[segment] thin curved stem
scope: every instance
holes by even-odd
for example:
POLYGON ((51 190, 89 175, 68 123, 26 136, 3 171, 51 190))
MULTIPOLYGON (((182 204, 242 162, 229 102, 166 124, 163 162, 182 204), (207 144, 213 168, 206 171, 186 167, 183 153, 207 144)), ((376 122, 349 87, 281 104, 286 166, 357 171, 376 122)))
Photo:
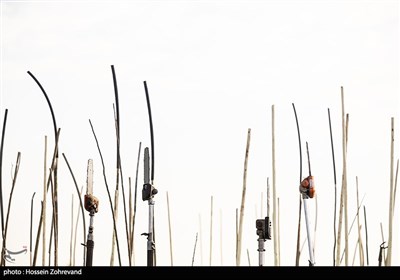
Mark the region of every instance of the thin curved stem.
MULTIPOLYGON (((54 250, 55 258, 55 266, 58 266, 58 211, 58 190, 57 177, 58 179, 57 172, 58 154, 58 150, 57 149, 56 156, 56 164, 54 170, 53 168, 54 176, 54 193, 55 205, 54 212, 55 210, 55 215, 54 228, 55 226, 54 234, 55 252, 54 250)), ((59 140, 58 139, 57 130, 57 125, 55 116, 53 108, 49 98, 46 92, 41 84, 33 74, 29 71, 26 72, 33 78, 33 79, 37 84, 41 90, 46 100, 51 113, 53 124, 54 133, 55 141, 59 140)))
MULTIPOLYGON (((301 212, 302 202, 301 195, 299 195, 299 213, 298 226, 297 237, 296 256, 296 266, 299 266, 300 254, 301 254, 300 245, 300 241, 301 221, 301 212)), ((300 164, 300 170, 299 183, 301 183, 302 177, 302 157, 301 140, 298 119, 294 103, 292 103, 292 105, 295 117, 298 135, 299 146, 300 164)))
POLYGON ((134 201, 134 205, 132 221, 131 241, 131 255, 134 255, 134 234, 136 217, 137 199, 137 194, 138 178, 139 166, 141 150, 141 142, 139 142, 139 147, 137 160, 136 171, 135 182, 134 201))
POLYGON ((154 137, 153 126, 151 109, 150 100, 147 85, 146 81, 144 81, 144 85, 146 97, 148 111, 149 119, 150 130, 151 144, 151 184, 153 184, 154 176, 154 153, 155 155, 154 148, 154 137))
POLYGON ((12 199, 18 173, 19 170, 21 153, 19 152, 18 152, 16 161, 16 165, 14 171, 14 175, 13 177, 11 190, 9 198, 8 207, 6 218, 5 228, 4 237, 4 248, 6 248, 6 240, 8 228, 9 217, 11 206, 12 199))
POLYGON ((111 65, 113 80, 115 96, 115 101, 116 105, 115 114, 116 137, 117 145, 117 190, 118 188, 118 182, 119 174, 121 177, 121 183, 123 200, 124 214, 126 234, 127 245, 128 249, 128 256, 129 266, 131 266, 131 248, 129 238, 128 224, 126 204, 125 194, 123 180, 123 176, 121 164, 120 147, 120 116, 119 105, 118 90, 116 76, 115 72, 114 65, 111 65))
POLYGON ((34 192, 31 199, 31 207, 30 224, 30 266, 32 266, 32 236, 33 220, 33 205, 34 197, 36 193, 37 192, 34 192))
MULTIPOLYGON (((3 154, 4 142, 6 127, 8 111, 6 108, 4 116, 2 132, 0 150, 0 203, 1 215, 2 237, 4 240, 4 222, 3 197, 2 192, 3 194, 2 187, 2 170, 3 154)), ((1 262, 2 264, 4 263, 3 258, 2 258, 1 262)), ((2 253, 3 251, 6 248, 2 248, 2 253)))
POLYGON ((96 135, 92 124, 90 120, 89 118, 89 120, 90 126, 95 139, 96 143, 99 153, 100 156, 103 169, 103 175, 106 187, 107 192, 109 199, 113 221, 114 233, 115 233, 117 248, 118 257, 119 261, 119 265, 121 266, 121 259, 120 255, 119 242, 117 232, 116 223, 115 219, 114 212, 111 195, 109 189, 106 176, 104 160, 102 155, 98 140, 96 135))
MULTIPOLYGON (((64 159, 66 163, 72 177, 76 189, 80 204, 81 214, 82 212, 83 224, 83 238, 84 244, 86 244, 86 223, 85 219, 84 210, 82 199, 74 174, 64 153, 62 153, 64 159)), ((86 252, 86 247, 85 245, 84 249, 83 265, 85 265, 86 261, 85 260, 86 252)))
POLYGON ((334 185, 334 224, 333 222, 334 228, 334 237, 333 256, 333 266, 336 266, 336 260, 335 256, 336 246, 336 238, 337 240, 336 231, 336 223, 337 203, 337 188, 336 173, 335 156, 334 152, 333 135, 332 130, 330 113, 330 109, 328 107, 328 114, 329 126, 330 134, 331 146, 333 165, 334 185))
POLYGON ((37 84, 41 90, 47 102, 51 113, 53 124, 55 139, 57 136, 57 126, 54 111, 52 107, 52 105, 48 96, 46 92, 43 87, 34 75, 29 71, 26 72, 34 79, 34 80, 37 84))

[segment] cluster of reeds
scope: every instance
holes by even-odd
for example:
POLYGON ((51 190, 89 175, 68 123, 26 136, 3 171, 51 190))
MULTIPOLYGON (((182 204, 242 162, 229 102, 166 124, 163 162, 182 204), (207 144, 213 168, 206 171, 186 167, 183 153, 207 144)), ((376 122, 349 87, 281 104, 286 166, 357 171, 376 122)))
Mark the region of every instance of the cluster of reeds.
MULTIPOLYGON (((126 195, 120 150, 121 142, 120 112, 117 82, 114 66, 111 66, 114 88, 115 104, 113 104, 116 141, 116 171, 114 196, 112 197, 99 140, 96 135, 92 121, 88 120, 92 131, 102 165, 104 182, 107 191, 109 202, 109 211, 113 221, 111 254, 110 259, 110 266, 114 266, 115 250, 118 257, 118 265, 123 265, 121 261, 121 254, 126 254, 129 266, 135 265, 134 239, 137 202, 138 175, 142 143, 139 141, 134 187, 132 191, 132 182, 129 176, 128 199, 126 195), (120 191, 122 195, 126 246, 119 242, 117 227, 119 211, 120 191)), ((330 111, 328 107, 328 117, 333 167, 334 214, 333 227, 334 240, 333 249, 333 266, 340 266, 344 260, 344 266, 350 265, 350 251, 349 236, 355 222, 358 236, 352 261, 354 266, 356 253, 358 251, 360 266, 369 265, 368 238, 366 207, 359 198, 358 176, 356 179, 356 198, 357 212, 352 223, 349 228, 348 195, 348 179, 347 152, 349 129, 349 114, 345 112, 344 92, 342 86, 341 91, 342 153, 342 162, 341 187, 339 195, 339 205, 337 205, 338 196, 336 167, 330 111), (360 210, 363 206, 364 224, 360 218, 360 210), (363 226, 365 231, 365 242, 361 233, 363 226), (342 243, 344 238, 344 247, 342 243)), ((33 203, 37 190, 32 194, 31 201, 30 241, 30 266, 60 265, 58 255, 59 239, 58 178, 59 141, 61 129, 57 126, 55 114, 49 98, 43 87, 33 74, 27 71, 39 87, 44 96, 50 110, 54 131, 54 146, 52 152, 52 159, 49 166, 47 162, 48 144, 46 135, 44 141, 43 196, 41 203, 40 220, 37 226, 35 243, 33 241, 33 203), (39 250, 40 238, 42 245, 42 259, 41 265, 37 259, 39 250), (47 236, 49 228, 46 224, 49 216, 51 220, 49 239, 47 236), (47 203, 51 203, 52 213, 46 213, 47 203), (48 252, 48 262, 46 265, 46 256, 48 252)), ((394 118, 391 119, 390 183, 388 233, 388 239, 384 240, 382 228, 382 240, 379 265, 392 266, 393 238, 393 220, 395 205, 399 160, 397 160, 396 172, 394 172, 394 118)), ((65 154, 61 153, 71 175, 79 202, 76 213, 76 219, 74 213, 74 195, 71 202, 70 266, 85 265, 86 261, 86 248, 83 252, 82 262, 75 262, 78 223, 82 215, 83 234, 81 244, 86 244, 86 223, 83 199, 83 185, 80 190, 72 168, 65 154)), ((280 266, 280 243, 279 200, 276 181, 275 148, 275 105, 271 106, 272 119, 271 127, 272 145, 271 149, 272 171, 272 221, 273 257, 275 266, 280 266)), ((247 129, 247 139, 245 151, 241 201, 240 208, 236 208, 236 266, 241 265, 244 220, 247 184, 247 170, 250 151, 251 129, 247 129)), ((13 193, 16 186, 21 157, 22 153, 18 152, 12 179, 11 191, 9 195, 7 212, 4 212, 3 190, 2 181, 0 176, 0 193, 2 237, 2 256, 6 255, 8 226, 12 203, 13 193)), ((300 266, 300 256, 302 251, 301 240, 302 210, 305 205, 299 193, 298 223, 295 265, 300 266)), ((304 178, 302 166, 302 147, 299 122, 294 103, 292 104, 296 122, 299 145, 300 159, 300 168, 299 185, 304 178)), ((169 195, 166 191, 166 198, 168 210, 168 217, 170 252, 170 263, 173 267, 173 249, 169 195)), ((3 121, 0 151, 0 175, 2 170, 3 149, 5 140, 8 109, 5 109, 3 121)), ((211 196, 210 227, 210 246, 209 265, 212 265, 212 244, 214 201, 215 197, 211 196)), ((198 238, 200 239, 200 252, 202 264, 202 245, 201 216, 199 216, 200 232, 196 232, 191 264, 194 265, 198 238)), ((317 227, 317 208, 316 211, 313 242, 311 242, 311 232, 307 230, 310 252, 310 256, 315 254, 315 234, 317 227)), ((223 263, 222 246, 222 210, 220 210, 220 238, 221 264, 223 263)), ((269 217, 270 201, 270 193, 269 178, 267 178, 267 214, 269 217)), ((150 116, 150 125, 152 131, 151 113, 149 102, 146 81, 144 83, 150 116)), ((152 158, 151 179, 154 179, 154 158, 152 158)), ((306 141, 310 177, 311 169, 308 145, 306 141)), ((7 265, 3 256, 0 261, 2 266, 7 265)), ((247 248, 248 263, 251 264, 249 252, 247 248)), ((154 153, 154 144, 151 138, 151 148, 154 153)), ((261 192, 261 204, 263 204, 263 196, 261 192)), ((314 202, 317 206, 317 197, 314 202)))

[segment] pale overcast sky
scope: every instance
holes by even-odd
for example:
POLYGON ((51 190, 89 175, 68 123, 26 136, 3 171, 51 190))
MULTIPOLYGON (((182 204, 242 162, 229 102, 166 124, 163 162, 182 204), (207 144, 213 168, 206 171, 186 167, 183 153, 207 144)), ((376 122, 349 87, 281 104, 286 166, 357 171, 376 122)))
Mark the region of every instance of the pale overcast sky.
MULTIPOLYGON (((334 195, 333 173, 327 107, 331 112, 339 192, 342 172, 341 110, 340 87, 344 87, 346 111, 349 115, 348 155, 349 224, 357 212, 355 176, 359 178, 359 191, 367 210, 370 265, 377 265, 382 226, 387 241, 390 179, 390 120, 395 117, 395 161, 399 158, 399 6, 397 1, 220 1, 1 1, 1 124, 5 109, 9 109, 4 148, 2 179, 4 210, 8 204, 12 171, 17 153, 21 151, 21 163, 12 204, 7 248, 16 251, 29 244, 30 201, 34 191, 34 227, 36 232, 42 198, 44 138, 48 136, 48 163, 54 146, 53 128, 49 109, 39 88, 26 71, 31 71, 43 85, 53 105, 58 125, 61 129, 59 148, 67 157, 80 186, 85 186, 87 159, 94 159, 94 193, 100 200, 100 209, 95 218, 93 265, 110 265, 112 221, 100 160, 88 120, 92 121, 101 145, 111 192, 115 190, 115 132, 113 118, 114 95, 111 65, 115 66, 118 85, 121 116, 121 153, 125 189, 128 189, 128 176, 134 180, 139 141, 143 147, 150 145, 147 112, 143 81, 147 81, 152 107, 155 136, 155 184, 159 191, 155 197, 157 265, 170 265, 166 194, 168 190, 171 212, 174 265, 191 265, 194 243, 201 215, 202 228, 195 258, 195 265, 209 265, 210 235, 210 197, 214 195, 212 265, 235 265, 235 209, 240 207, 247 128, 251 131, 241 265, 248 265, 246 249, 250 252, 251 265, 258 265, 257 238, 254 220, 261 217, 261 192, 264 192, 263 216, 267 215, 265 202, 267 178, 272 182, 271 130, 271 106, 275 105, 276 157, 276 186, 280 204, 281 265, 295 265, 298 211, 299 155, 297 133, 292 104, 296 105, 303 144, 303 177, 308 174, 304 141, 309 142, 312 172, 315 177, 318 202, 318 217, 315 254, 316 265, 332 265, 334 195), (221 214, 222 213, 222 259, 221 253, 221 214)), ((70 208, 73 193, 76 216, 77 198, 75 188, 64 159, 59 157, 60 266, 69 264, 70 208)), ((135 245, 135 265, 146 265, 146 238, 139 234, 147 232, 148 204, 141 200, 143 160, 140 164, 135 245)), ((128 265, 122 202, 120 195, 118 226, 123 266, 128 265)), ((400 265, 399 212, 397 207, 394 214, 393 265, 400 265)), ((82 225, 79 224, 76 259, 80 266, 82 258, 82 225)), ((273 265, 273 240, 266 242, 266 265, 273 265)), ((357 238, 356 225, 349 236, 351 265, 357 238)), ((29 254, 16 257, 16 265, 29 265, 29 254)), ((300 265, 308 266, 308 251, 304 246, 300 265)), ((312 224, 314 228, 315 200, 309 202, 312 224)), ((307 237, 302 212, 302 241, 307 237)))

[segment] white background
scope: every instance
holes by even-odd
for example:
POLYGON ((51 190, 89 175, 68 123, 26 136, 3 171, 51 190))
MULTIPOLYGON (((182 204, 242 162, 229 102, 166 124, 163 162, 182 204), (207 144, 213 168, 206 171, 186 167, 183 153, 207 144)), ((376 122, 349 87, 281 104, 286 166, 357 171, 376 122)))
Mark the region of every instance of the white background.
MULTIPOLYGON (((297 133, 292 103, 296 104, 303 146, 303 177, 308 175, 304 141, 309 142, 312 172, 315 177, 318 202, 318 218, 315 248, 316 265, 332 265, 334 197, 333 169, 327 109, 331 110, 336 163, 338 196, 341 186, 342 162, 341 104, 340 87, 344 86, 345 110, 349 115, 348 158, 348 186, 349 228, 356 214, 356 175, 359 181, 359 195, 367 209, 369 265, 377 265, 379 246, 382 242, 380 222, 387 241, 390 179, 390 118, 395 117, 395 161, 399 156, 399 5, 398 1, 1 1, 1 123, 5 109, 9 110, 5 137, 2 174, 4 212, 8 206, 12 172, 18 150, 23 155, 11 207, 7 248, 16 252, 29 244, 30 202, 34 191, 34 238, 36 233, 43 190, 44 140, 48 136, 47 167, 54 147, 54 135, 50 112, 39 88, 26 71, 31 71, 43 85, 53 105, 58 125, 61 129, 59 148, 59 265, 69 265, 71 198, 74 194, 74 214, 76 218, 78 202, 72 179, 61 153, 65 153, 75 174, 79 187, 86 185, 86 165, 89 158, 94 160, 94 193, 100 200, 100 210, 95 217, 94 265, 110 265, 112 219, 99 156, 88 120, 92 120, 105 159, 107 178, 113 197, 116 177, 116 147, 113 114, 114 92, 110 64, 115 66, 119 92, 121 127, 121 152, 125 191, 128 198, 128 176, 134 181, 139 141, 143 147, 150 145, 148 120, 143 81, 147 81, 152 107, 155 136, 155 184, 159 191, 155 198, 157 265, 170 265, 166 191, 170 200, 174 265, 191 265, 196 232, 200 233, 194 265, 210 265, 210 199, 214 197, 212 265, 235 265, 235 208, 240 208, 247 129, 251 131, 241 265, 248 265, 247 248, 252 265, 258 265, 257 238, 254 220, 266 216, 266 195, 267 177, 272 183, 271 124, 271 106, 275 105, 276 159, 276 188, 280 203, 280 239, 281 265, 295 265, 298 212, 299 154, 297 133), (264 197, 261 216, 261 192, 264 197)), ((143 163, 141 158, 138 185, 137 218, 135 232, 135 265, 146 265, 146 238, 139 233, 147 232, 148 206, 141 199, 143 163)), ((128 265, 122 202, 120 193, 118 227, 123 265, 128 265)), ((400 265, 399 212, 396 204, 393 233, 393 265, 400 265)), ((76 265, 82 265, 82 225, 80 221, 77 236, 76 265)), ((356 223, 349 237, 351 266, 357 238, 356 223)), ((273 265, 273 240, 266 242, 266 265, 273 265)), ((29 265, 29 254, 16 256, 16 265, 29 265)), ((308 252, 306 244, 301 255, 301 265, 308 265, 308 252)), ((315 199, 308 204, 314 229, 315 199)), ((301 240, 306 238, 303 212, 301 240)), ((361 215, 363 240, 365 246, 364 219, 361 215)), ((357 254, 354 265, 360 265, 357 254)), ((41 249, 37 258, 41 265, 41 249)), ((51 221, 48 213, 47 230, 51 221)))

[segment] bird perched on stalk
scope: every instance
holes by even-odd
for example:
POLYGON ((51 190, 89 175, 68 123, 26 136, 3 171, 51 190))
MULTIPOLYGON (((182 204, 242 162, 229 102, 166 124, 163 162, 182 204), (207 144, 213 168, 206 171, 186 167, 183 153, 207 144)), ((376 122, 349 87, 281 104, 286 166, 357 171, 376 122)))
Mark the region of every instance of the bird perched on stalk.
POLYGON ((87 211, 91 212, 91 210, 94 210, 96 214, 98 211, 99 200, 94 195, 90 194, 85 194, 84 199, 84 206, 87 211))
POLYGON ((313 198, 315 193, 314 177, 310 175, 304 179, 302 181, 299 187, 300 193, 304 194, 308 197, 306 198, 313 198))

